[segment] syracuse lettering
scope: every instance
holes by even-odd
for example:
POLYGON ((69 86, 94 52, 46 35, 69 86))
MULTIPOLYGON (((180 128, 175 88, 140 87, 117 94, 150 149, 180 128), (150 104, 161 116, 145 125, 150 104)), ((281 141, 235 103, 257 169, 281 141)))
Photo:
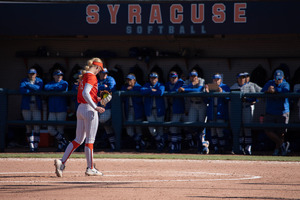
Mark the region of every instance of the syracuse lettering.
MULTIPOLYGON (((186 15, 185 14, 184 6, 181 4, 170 4, 168 12, 164 9, 162 9, 160 4, 151 4, 149 13, 143 12, 143 6, 139 4, 107 4, 105 9, 108 9, 110 24, 118 24, 118 19, 127 17, 126 34, 155 34, 153 33, 162 34, 206 34, 204 23, 205 21, 205 4, 201 3, 200 4, 192 3, 186 15), (127 6, 127 16, 119 16, 119 11, 121 6, 127 6), (186 25, 185 21, 188 21, 190 25, 186 25), (167 14, 167 19, 162 17, 167 14)), ((222 3, 214 3, 211 7, 211 17, 211 21, 216 24, 221 24, 226 22, 226 5, 222 3)), ((247 10, 247 3, 233 3, 233 23, 247 23, 246 8, 247 10)), ((96 24, 100 23, 100 7, 96 4, 89 4, 86 8, 86 22, 89 24, 96 24)), ((101 8, 101 12, 103 12, 102 7, 101 8)))

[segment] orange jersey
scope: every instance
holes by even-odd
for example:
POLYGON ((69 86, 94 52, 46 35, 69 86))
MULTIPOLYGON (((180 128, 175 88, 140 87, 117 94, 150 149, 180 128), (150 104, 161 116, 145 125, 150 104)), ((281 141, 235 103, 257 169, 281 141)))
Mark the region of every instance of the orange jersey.
POLYGON ((86 72, 83 76, 82 82, 81 80, 78 87, 78 91, 77 98, 78 103, 82 103, 86 104, 87 103, 83 97, 82 93, 86 83, 87 83, 93 86, 92 90, 90 92, 91 99, 97 104, 98 102, 97 98, 98 88, 98 81, 96 75, 95 75, 92 73, 86 72))

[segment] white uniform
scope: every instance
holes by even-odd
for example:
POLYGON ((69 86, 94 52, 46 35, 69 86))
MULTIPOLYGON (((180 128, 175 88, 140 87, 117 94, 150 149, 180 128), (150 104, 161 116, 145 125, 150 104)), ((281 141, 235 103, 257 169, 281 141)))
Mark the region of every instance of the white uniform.
POLYGON ((97 102, 98 82, 96 76, 92 73, 88 72, 83 76, 83 80, 80 83, 78 90, 77 100, 79 104, 77 111, 77 117, 76 138, 68 146, 65 152, 61 161, 64 165, 67 160, 73 151, 81 145, 85 141, 85 151, 87 162, 87 167, 93 169, 93 146, 97 132, 99 121, 98 117, 98 113, 95 109, 97 106, 97 102))

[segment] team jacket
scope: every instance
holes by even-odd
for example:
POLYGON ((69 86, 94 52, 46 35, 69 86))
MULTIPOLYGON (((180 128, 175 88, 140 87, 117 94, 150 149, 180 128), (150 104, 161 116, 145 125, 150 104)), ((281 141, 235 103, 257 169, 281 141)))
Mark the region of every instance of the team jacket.
MULTIPOLYGON (((266 101, 266 114, 277 115, 281 115, 285 113, 289 112, 289 102, 288 98, 267 98, 266 101)), ((268 90, 269 86, 274 86, 276 92, 279 93, 288 93, 290 90, 290 86, 288 82, 284 79, 282 83, 278 85, 275 84, 275 80, 271 80, 266 83, 262 89, 261 92, 265 92, 268 90)), ((276 95, 275 93, 274 97, 276 95)))
MULTIPOLYGON (((41 78, 36 77, 34 84, 31 84, 28 78, 25 78, 21 81, 20 86, 20 93, 24 95, 22 95, 21 109, 24 110, 29 110, 30 108, 31 95, 25 95, 31 92, 37 91, 41 91, 43 88, 43 82, 41 78)), ((40 111, 42 108, 42 101, 40 96, 35 96, 35 100, 38 108, 40 111)))
MULTIPOLYGON (((143 119, 144 115, 143 97, 131 97, 132 101, 132 105, 134 110, 134 115, 135 119, 143 119)), ((125 118, 128 119, 129 107, 130 107, 129 102, 129 97, 125 97, 123 98, 125 114, 125 118)), ((136 83, 135 84, 131 91, 136 91, 140 92, 141 88, 142 88, 140 84, 136 83)), ((123 91, 127 91, 127 85, 123 85, 121 89, 123 91)))
MULTIPOLYGON (((191 81, 188 85, 183 85, 183 87, 185 90, 185 92, 203 92, 204 90, 204 82, 203 82, 199 80, 199 83, 197 85, 193 85, 191 81)), ((195 102, 200 101, 202 101, 202 98, 200 97, 191 97, 191 99, 190 97, 191 101, 195 102)))
POLYGON ((144 98, 144 104, 145 112, 146 116, 151 116, 152 112, 152 109, 156 109, 151 107, 153 107, 153 100, 155 100, 156 107, 157 111, 157 116, 160 117, 165 115, 165 104, 164 97, 162 97, 163 94, 165 90, 165 86, 162 84, 158 82, 153 86, 152 86, 150 82, 147 82, 141 89, 141 93, 144 94, 151 95, 144 98), (156 92, 152 92, 152 88, 156 89, 157 90, 156 92), (154 95, 161 95, 159 96, 152 96, 154 95))
MULTIPOLYGON (((229 98, 220 97, 218 98, 217 99, 217 103, 218 104, 214 105, 214 98, 207 98, 208 101, 207 101, 209 105, 208 104, 207 113, 207 119, 211 121, 211 120, 218 119, 228 120, 228 104, 229 98), (216 113, 214 112, 216 109, 216 113)), ((221 83, 222 84, 218 87, 221 87, 223 91, 221 92, 230 92, 230 88, 225 84, 221 83)))
MULTIPOLYGON (((110 76, 107 76, 107 78, 102 80, 98 79, 98 91, 100 92, 104 90, 106 90, 110 92, 114 92, 116 89, 116 82, 114 78, 110 76), (107 87, 104 86, 107 85, 107 87)), ((111 102, 110 102, 106 104, 105 109, 110 109, 111 107, 111 102)), ((101 106, 100 103, 99 106, 101 106)))
MULTIPOLYGON (((172 112, 174 114, 183 114, 185 109, 185 106, 184 97, 169 97, 171 98, 172 112)), ((178 79, 178 80, 174 85, 169 82, 167 82, 165 86, 165 90, 169 92, 177 92, 178 88, 182 87, 184 83, 185 82, 181 79, 178 79)))
MULTIPOLYGON (((65 96, 61 96, 57 95, 59 96, 49 96, 48 101, 49 112, 67 112, 67 97, 65 96)), ((51 81, 51 82, 45 85, 45 91, 52 91, 59 92, 68 91, 68 82, 62 80, 59 82, 51 81)))

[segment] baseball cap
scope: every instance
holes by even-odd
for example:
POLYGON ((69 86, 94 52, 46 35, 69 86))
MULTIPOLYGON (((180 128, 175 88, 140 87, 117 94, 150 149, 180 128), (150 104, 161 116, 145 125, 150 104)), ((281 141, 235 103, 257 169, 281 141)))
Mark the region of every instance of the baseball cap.
POLYGON ((154 78, 152 77, 157 78, 158 78, 158 74, 156 73, 152 73, 148 76, 151 78, 154 78))
POLYGON ((107 68, 103 68, 103 72, 102 70, 101 73, 108 73, 108 72, 107 68))
POLYGON ((276 70, 274 74, 274 78, 277 80, 279 80, 283 79, 284 75, 283 71, 281 70, 276 70))
POLYGON ((246 73, 238 73, 236 77, 238 78, 247 76, 244 74, 246 73))
POLYGON ((194 71, 190 73, 190 76, 198 76, 198 73, 194 71))
POLYGON ((130 74, 128 75, 127 75, 126 79, 132 79, 130 80, 135 79, 136 79, 134 75, 130 74))
POLYGON ((244 76, 249 76, 251 75, 247 72, 244 72, 244 76))
POLYGON ((178 77, 178 74, 175 72, 173 72, 169 74, 170 79, 171 78, 178 77))
POLYGON ((215 74, 215 76, 214 74, 212 78, 215 79, 222 79, 222 76, 219 74, 215 74))
POLYGON ((34 69, 29 69, 28 72, 28 74, 36 74, 38 72, 34 69))
POLYGON ((63 75, 63 72, 60 70, 56 70, 58 71, 54 71, 53 74, 54 75, 59 75, 57 76, 63 75))

